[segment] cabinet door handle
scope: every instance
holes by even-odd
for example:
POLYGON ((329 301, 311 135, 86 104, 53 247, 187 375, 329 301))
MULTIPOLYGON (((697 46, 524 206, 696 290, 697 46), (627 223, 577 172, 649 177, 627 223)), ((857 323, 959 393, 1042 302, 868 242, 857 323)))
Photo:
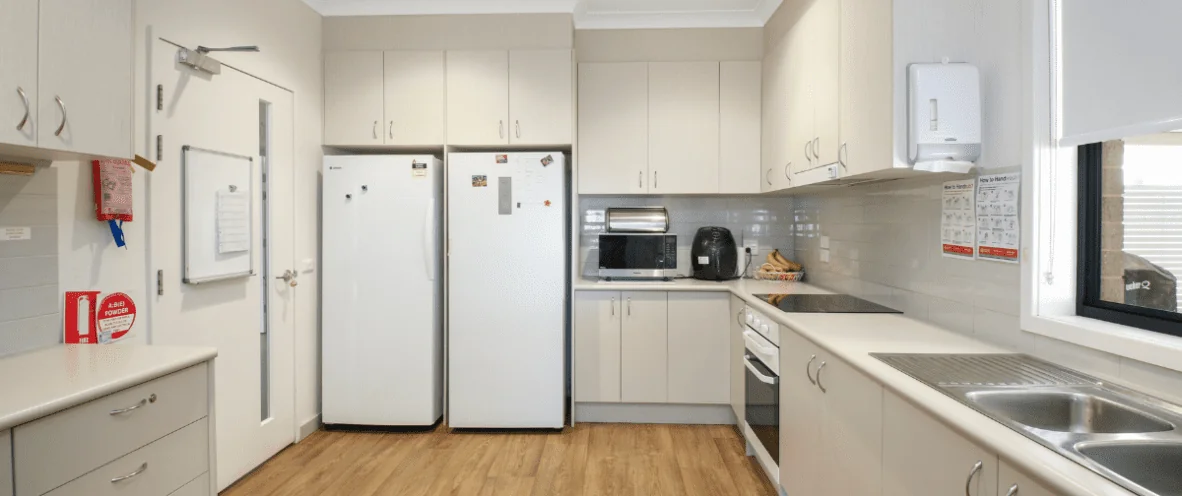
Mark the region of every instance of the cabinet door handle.
POLYGON ((793 162, 788 162, 785 167, 784 169, 784 173, 785 177, 789 180, 791 180, 791 175, 790 171, 792 163, 793 162))
POLYGON ((615 317, 616 313, 616 303, 614 297, 612 297, 611 300, 610 304, 611 310, 611 316, 615 317))
POLYGON ((819 137, 815 137, 813 143, 813 148, 812 148, 814 156, 818 162, 820 161, 819 150, 819 137))
POLYGON ((811 365, 816 361, 817 357, 815 354, 810 357, 810 359, 806 365, 806 375, 809 381, 813 385, 817 385, 817 381, 813 377, 811 373, 811 365))
POLYGON ((55 101, 59 106, 62 112, 62 118, 61 123, 53 135, 60 136, 62 132, 63 132, 68 120, 67 108, 63 100, 59 96, 55 96, 55 101))
POLYGON ((393 133, 393 128, 394 122, 392 119, 389 123, 389 130, 388 134, 390 139, 392 140, 394 138, 393 133))
POLYGON ((971 485, 973 480, 975 476, 981 472, 983 468, 983 461, 977 461, 970 472, 966 480, 965 491, 965 496, 972 496, 971 491, 971 485))
POLYGON ((740 310, 737 314, 736 317, 736 321, 739 325, 741 330, 744 324, 742 317, 744 310, 740 310))
POLYGON ((144 462, 139 468, 132 472, 128 474, 110 479, 110 483, 117 483, 126 480, 131 479, 141 474, 146 471, 148 467, 148 463, 144 462))
POLYGON ((643 188, 643 171, 639 171, 638 174, 638 188, 643 188))
POLYGON ((504 121, 502 120, 500 121, 499 122, 499 136, 502 140, 505 136, 504 135, 504 121))
POLYGON ((521 129, 519 120, 515 120, 516 136, 517 138, 521 138, 521 129))
POLYGON ((805 147, 806 159, 810 162, 810 167, 811 169, 812 159, 813 161, 812 156, 811 149, 813 142, 811 141, 807 141, 805 147))
POLYGON ((128 407, 112 410, 108 414, 112 416, 116 416, 126 414, 143 407, 150 403, 155 403, 156 399, 156 394, 152 394, 147 398, 142 399, 137 403, 128 407))
POLYGON ((769 186, 772 185, 772 181, 770 177, 771 173, 773 169, 769 168, 765 174, 765 180, 769 186))
POLYGON ((658 172, 660 171, 653 171, 653 189, 657 189, 658 187, 658 172))
POLYGON ((632 311, 632 299, 629 297, 627 300, 627 315, 631 317, 632 311))
POLYGON ((848 165, 845 160, 848 155, 848 143, 842 143, 839 149, 838 158, 839 165, 844 169, 848 170, 848 165))
POLYGON ((826 366, 828 362, 822 361, 817 371, 816 378, 816 385, 823 393, 827 393, 827 389, 823 385, 821 380, 822 378, 822 371, 826 366))
POLYGON ((1017 496, 1019 493, 1019 485, 1017 484, 1013 484, 1009 489, 1007 493, 1006 492, 1006 496, 1017 496))
POLYGON ((379 138, 378 129, 379 121, 375 120, 373 123, 372 130, 372 135, 375 140, 379 138))
POLYGON ((23 130, 31 116, 31 112, 29 100, 25 92, 22 87, 18 87, 17 90, 18 95, 20 96, 23 102, 25 111, 24 116, 18 125, 17 124, 16 130, 21 131, 23 130))

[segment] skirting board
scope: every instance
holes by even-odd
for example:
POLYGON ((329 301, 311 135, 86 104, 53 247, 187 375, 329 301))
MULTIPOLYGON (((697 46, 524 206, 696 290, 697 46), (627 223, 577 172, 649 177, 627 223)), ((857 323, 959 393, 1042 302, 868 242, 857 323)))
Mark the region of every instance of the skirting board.
POLYGON ((637 423, 660 424, 733 425, 737 424, 731 405, 644 404, 594 403, 575 403, 575 421, 593 423, 637 423))
POLYGON ((321 419, 321 415, 317 414, 316 416, 304 423, 299 427, 297 443, 303 440, 322 427, 321 419))

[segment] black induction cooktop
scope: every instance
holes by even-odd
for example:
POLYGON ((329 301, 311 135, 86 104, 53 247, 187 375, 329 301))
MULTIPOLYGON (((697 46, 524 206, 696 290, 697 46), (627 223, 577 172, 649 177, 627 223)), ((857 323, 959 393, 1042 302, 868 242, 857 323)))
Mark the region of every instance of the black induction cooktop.
POLYGON ((787 313, 877 313, 898 314, 902 312, 853 296, 840 294, 762 294, 755 296, 787 313))

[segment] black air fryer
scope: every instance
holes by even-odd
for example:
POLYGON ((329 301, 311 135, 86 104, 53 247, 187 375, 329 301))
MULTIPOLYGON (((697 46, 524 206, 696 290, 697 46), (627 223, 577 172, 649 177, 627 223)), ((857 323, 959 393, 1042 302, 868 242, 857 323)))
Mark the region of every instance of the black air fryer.
POLYGON ((728 229, 720 227, 703 227, 697 231, 692 245, 691 258, 693 271, 692 276, 696 279, 718 281, 734 279, 737 275, 738 253, 734 237, 728 229))

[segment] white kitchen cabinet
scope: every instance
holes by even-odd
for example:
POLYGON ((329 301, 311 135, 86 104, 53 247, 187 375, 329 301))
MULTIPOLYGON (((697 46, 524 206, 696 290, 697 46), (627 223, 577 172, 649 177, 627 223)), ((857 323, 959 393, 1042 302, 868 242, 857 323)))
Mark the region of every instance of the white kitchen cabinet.
POLYGON ((789 152, 789 102, 790 96, 788 91, 789 75, 787 70, 788 58, 788 49, 785 42, 769 48, 763 62, 763 91, 762 136, 761 143, 762 147, 760 184, 762 192, 776 191, 787 187, 791 174, 791 160, 789 152))
POLYGON ((841 55, 839 31, 841 0, 818 0, 810 7, 808 21, 812 25, 808 45, 808 49, 811 55, 808 59, 810 64, 806 73, 811 79, 811 86, 814 114, 814 144, 812 151, 815 160, 813 164, 822 166, 838 162, 839 140, 839 71, 841 55))
MULTIPOLYGON (((445 141, 446 84, 444 51, 388 51, 383 54, 384 61, 383 98, 384 102, 385 144, 401 146, 441 146, 445 141)), ((328 128, 326 118, 326 134, 328 128)))
POLYGON ((509 145, 510 122, 509 124, 509 52, 497 50, 493 51, 449 51, 446 55, 447 81, 447 142, 453 145, 509 145))
POLYGON ((579 142, 577 162, 580 194, 643 194, 649 191, 648 131, 649 111, 649 84, 648 63, 584 63, 578 65, 578 122, 579 142))
POLYGON ((730 402, 738 425, 742 427, 745 417, 745 379, 746 375, 744 361, 746 350, 743 333, 746 328, 745 324, 741 321, 746 306, 745 302, 733 294, 730 298, 729 349, 729 364, 730 402))
POLYGON ((729 294, 708 292, 670 292, 668 296, 668 402, 680 404, 727 404, 730 400, 729 348, 730 342, 728 334, 731 327, 729 294))
POLYGON ((517 145, 563 145, 572 143, 572 77, 573 68, 571 50, 516 50, 509 52, 509 119, 511 123, 510 143, 517 145))
POLYGON ((853 176, 881 169, 893 154, 892 133, 886 132, 893 126, 892 59, 893 35, 892 24, 883 20, 892 18, 892 2, 881 0, 841 0, 840 21, 839 119, 839 158, 847 174, 853 176))
POLYGON ((1036 482, 1031 478, 1004 461, 1002 459, 999 464, 998 473, 998 481, 997 492, 998 496, 1057 496, 1057 493, 1036 482))
POLYGON ((885 393, 883 403, 882 496, 913 496, 917 494, 983 496, 994 496, 998 489, 998 456, 974 444, 908 402, 893 394, 885 393))
POLYGON ((725 194, 752 194, 761 192, 761 94, 762 76, 761 63, 757 61, 721 62, 719 69, 720 92, 719 125, 720 135, 719 192, 725 194))
POLYGON ((780 484, 788 495, 823 495, 826 474, 823 435, 825 408, 823 394, 811 376, 820 360, 819 351, 815 345, 782 325, 780 335, 780 452, 779 460, 780 484))
POLYGON ((576 293, 574 308, 574 365, 575 401, 582 402, 616 403, 621 401, 621 327, 623 314, 621 292, 584 291, 576 293))
POLYGON ((38 117, 38 55, 36 47, 30 41, 38 38, 38 0, 0 0, 0 12, 4 13, 0 18, 0 144, 9 144, 33 147, 37 145, 37 129, 40 124, 38 117))
POLYGON ((815 136, 814 105, 808 68, 810 53, 805 22, 807 18, 803 18, 799 27, 789 32, 783 48, 785 52, 784 76, 785 80, 787 115, 785 119, 784 144, 792 176, 787 182, 781 184, 794 187, 798 172, 810 170, 814 167, 814 159, 811 153, 812 143, 815 136))
POLYGON ((324 90, 324 143, 330 146, 353 146, 380 145, 385 143, 384 108, 383 104, 385 72, 383 68, 383 53, 379 51, 326 52, 324 66, 325 77, 324 90))
POLYGON ((624 314, 621 329, 621 401, 625 403, 666 403, 668 399, 667 379, 668 365, 668 292, 622 292, 624 314))
POLYGON ((14 487, 13 480, 12 447, 10 430, 0 431, 0 496, 12 496, 14 487))
MULTIPOLYGON (((41 0, 39 4, 38 39, 38 147, 86 155, 130 158, 133 154, 133 7, 132 0, 41 0)), ((21 40, 21 46, 31 47, 31 40, 21 40)))
POLYGON ((719 62, 651 62, 649 66, 649 120, 648 124, 650 185, 649 192, 657 194, 686 194, 719 193, 719 62))

